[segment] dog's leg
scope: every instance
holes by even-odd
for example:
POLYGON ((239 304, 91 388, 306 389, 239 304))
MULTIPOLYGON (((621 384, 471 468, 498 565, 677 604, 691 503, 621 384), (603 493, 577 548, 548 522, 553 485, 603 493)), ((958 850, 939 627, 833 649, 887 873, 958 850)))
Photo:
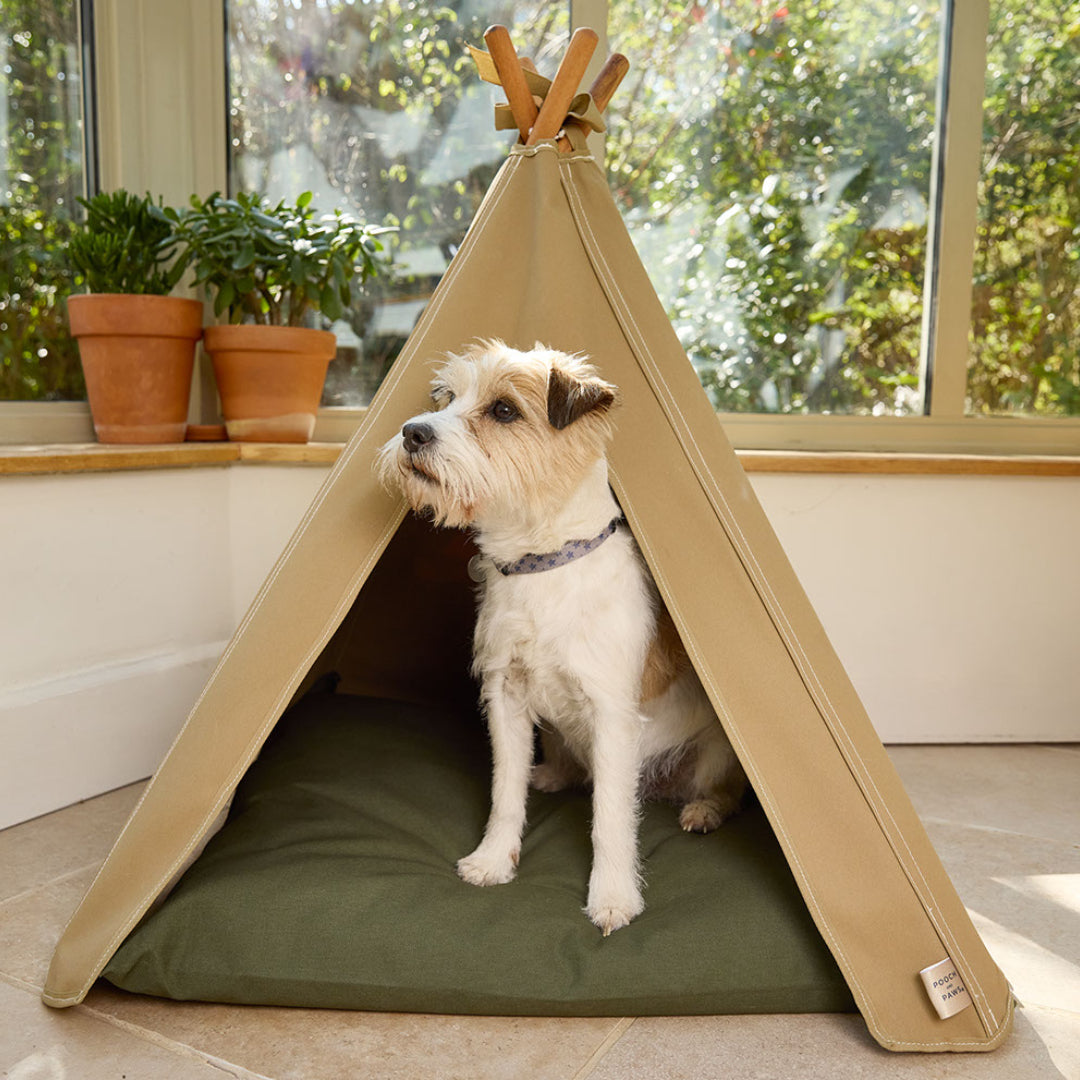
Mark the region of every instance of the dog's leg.
POLYGON ((514 686, 509 679, 499 676, 490 687, 485 679, 484 693, 493 759, 492 806, 483 839, 474 852, 458 861, 457 872, 468 883, 482 886, 507 883, 514 878, 520 855, 521 840, 525 822, 528 785, 533 755, 533 717, 526 705, 520 687, 514 686))
POLYGON ((719 720, 715 720, 715 727, 709 728, 698 737, 690 798, 682 807, 679 819, 681 827, 688 832, 706 833, 712 831, 738 810, 746 789, 746 778, 735 754, 723 733, 719 720))
POLYGON ((593 861, 585 912, 605 936, 626 925, 643 910, 637 848, 639 762, 638 732, 640 720, 636 713, 608 710, 598 713, 593 743, 593 822, 592 827, 593 861))

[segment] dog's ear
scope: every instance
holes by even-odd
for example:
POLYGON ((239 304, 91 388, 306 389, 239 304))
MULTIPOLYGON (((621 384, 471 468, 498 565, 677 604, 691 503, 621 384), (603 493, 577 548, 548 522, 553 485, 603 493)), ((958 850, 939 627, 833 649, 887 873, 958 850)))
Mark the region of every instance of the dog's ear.
POLYGON ((560 431, 588 413, 608 411, 615 402, 615 393, 613 387, 597 378, 578 378, 553 365, 550 371, 548 385, 548 418, 553 427, 560 431))

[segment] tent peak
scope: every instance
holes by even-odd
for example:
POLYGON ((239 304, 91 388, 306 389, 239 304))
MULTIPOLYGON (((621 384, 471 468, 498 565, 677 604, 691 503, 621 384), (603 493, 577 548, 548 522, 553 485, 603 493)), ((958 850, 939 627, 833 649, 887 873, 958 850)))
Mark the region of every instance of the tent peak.
POLYGON ((495 24, 485 32, 484 39, 490 53, 470 48, 482 78, 502 86, 507 95, 510 118, 497 117, 497 127, 516 127, 525 146, 534 146, 540 141, 557 139, 559 149, 565 153, 572 149, 571 142, 563 132, 568 123, 602 132, 605 126, 601 115, 629 68, 629 61, 619 53, 611 54, 586 94, 578 94, 578 88, 599 41, 597 33, 586 26, 576 29, 553 80, 548 80, 538 74, 532 61, 518 56, 506 26, 495 24))

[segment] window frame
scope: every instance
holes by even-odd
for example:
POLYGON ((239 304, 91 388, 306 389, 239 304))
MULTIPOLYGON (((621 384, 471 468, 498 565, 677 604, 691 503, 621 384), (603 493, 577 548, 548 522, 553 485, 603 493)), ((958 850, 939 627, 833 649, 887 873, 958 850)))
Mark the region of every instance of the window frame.
MULTIPOLYGON (((719 414, 733 444, 739 449, 996 454, 1080 454, 1080 418, 974 416, 965 414, 977 205, 990 0, 944 0, 941 62, 948 75, 939 85, 931 196, 932 214, 926 275, 921 371, 924 400, 923 416, 719 414)), ((101 187, 158 192, 168 201, 183 203, 191 193, 227 189, 227 121, 226 24, 223 0, 190 0, 185 4, 163 5, 155 0, 81 0, 81 11, 92 10, 92 42, 96 80, 86 100, 96 102, 97 168, 101 187)), ((86 403, 0 402, 0 442, 29 443, 93 442, 92 428, 86 403)), ((605 36, 609 0, 569 0, 572 26, 600 27, 601 41, 586 78, 592 77, 609 50, 605 36)), ((346 441, 363 417, 364 408, 321 408, 314 436, 317 441, 346 441)), ((192 415, 208 423, 216 420, 217 406, 212 373, 203 357, 194 387, 192 415)))

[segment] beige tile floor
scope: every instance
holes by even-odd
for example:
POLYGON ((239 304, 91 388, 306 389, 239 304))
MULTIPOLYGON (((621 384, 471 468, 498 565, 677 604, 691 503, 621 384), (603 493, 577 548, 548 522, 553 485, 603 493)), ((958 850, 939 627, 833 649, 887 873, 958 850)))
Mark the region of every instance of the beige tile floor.
POLYGON ((874 1045, 858 1016, 740 1016, 697 1018, 527 1019, 349 1013, 177 1003, 130 996, 99 984, 81 1007, 58 1012, 44 1008, 38 998, 53 943, 137 798, 139 784, 0 832, 0 1075, 11 1080, 172 1080, 261 1077, 276 1080, 504 1080, 597 1080, 853 1078, 1080 1078, 1080 747, 894 747, 892 755, 937 847, 984 938, 1023 1002, 1011 1039, 993 1055, 893 1056, 874 1045))

